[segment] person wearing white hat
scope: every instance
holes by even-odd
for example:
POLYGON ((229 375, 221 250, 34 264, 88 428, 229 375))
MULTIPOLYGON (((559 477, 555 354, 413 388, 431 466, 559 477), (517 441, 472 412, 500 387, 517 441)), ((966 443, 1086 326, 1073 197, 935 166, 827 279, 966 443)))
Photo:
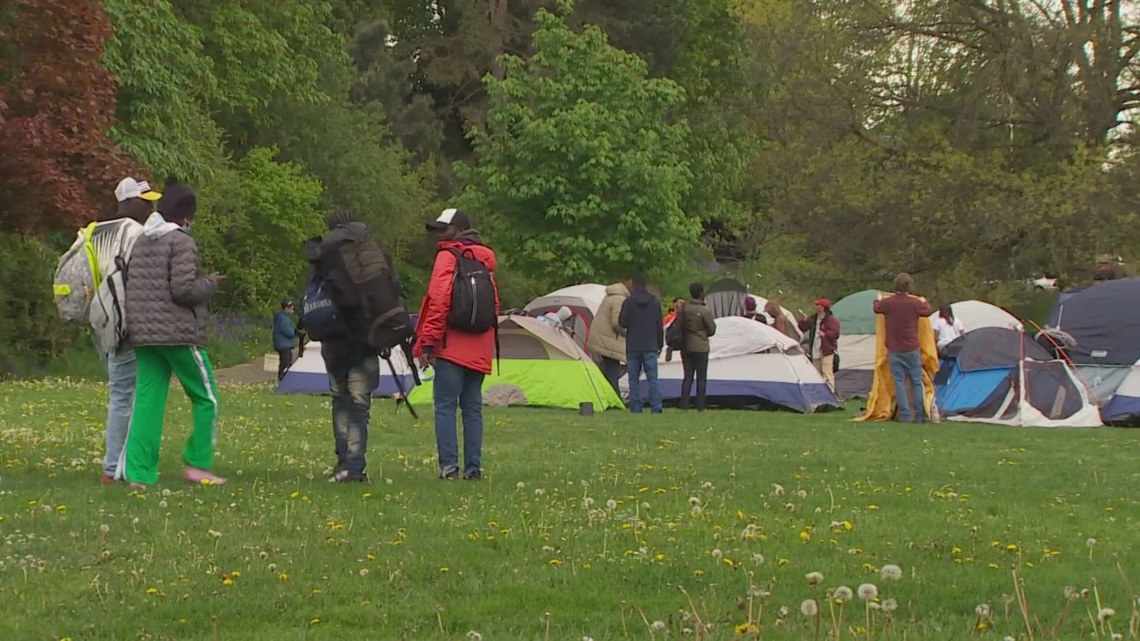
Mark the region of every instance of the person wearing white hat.
MULTIPOLYGON (((96 332, 95 342, 101 358, 106 366, 109 384, 102 483, 107 484, 123 479, 123 455, 133 407, 137 370, 137 363, 133 347, 129 344, 113 346, 103 344, 96 332)), ((128 177, 120 181, 114 192, 118 205, 114 215, 101 220, 92 233, 92 243, 96 250, 96 263, 103 276, 117 269, 116 258, 127 258, 134 242, 143 230, 142 224, 153 211, 155 201, 162 197, 160 193, 151 189, 147 182, 128 177)))

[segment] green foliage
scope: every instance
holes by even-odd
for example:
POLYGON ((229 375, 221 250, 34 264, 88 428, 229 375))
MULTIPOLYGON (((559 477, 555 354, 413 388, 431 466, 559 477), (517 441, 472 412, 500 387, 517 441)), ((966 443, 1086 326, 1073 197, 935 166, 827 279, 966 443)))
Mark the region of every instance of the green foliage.
POLYGON ((61 322, 52 294, 51 283, 60 253, 36 238, 0 233, 0 252, 3 256, 3 268, 0 272, 0 344, 5 345, 4 356, 0 357, 0 378, 41 373, 46 361, 64 356, 72 342, 84 332, 81 325, 61 322))
POLYGON ((471 210, 493 215, 495 239, 515 253, 512 262, 533 275, 565 283, 579 280, 625 276, 638 269, 656 273, 695 245, 700 224, 680 206, 690 187, 690 174, 685 156, 688 126, 676 115, 685 95, 676 82, 647 78, 645 62, 608 44, 602 31, 589 26, 580 35, 570 30, 562 18, 540 10, 534 40, 535 53, 529 60, 507 55, 503 60, 505 79, 485 78, 491 102, 487 129, 477 129, 471 136, 481 161, 465 173, 470 185, 463 198, 471 210))
POLYGON ((275 161, 276 149, 256 148, 237 163, 235 181, 218 195, 217 205, 198 214, 194 228, 207 268, 225 275, 226 279, 215 298, 217 303, 228 309, 256 310, 269 313, 283 297, 295 296, 299 291, 306 266, 300 251, 303 240, 321 234, 324 219, 318 206, 321 192, 320 182, 306 175, 300 164, 275 161))
POLYGON ((210 179, 225 162, 221 131, 210 115, 209 104, 219 85, 212 60, 204 52, 201 29, 179 19, 168 0, 140 3, 135 0, 107 0, 106 8, 116 26, 115 37, 109 42, 103 62, 119 81, 117 123, 111 134, 122 148, 128 151, 159 179, 172 175, 197 185, 210 179))

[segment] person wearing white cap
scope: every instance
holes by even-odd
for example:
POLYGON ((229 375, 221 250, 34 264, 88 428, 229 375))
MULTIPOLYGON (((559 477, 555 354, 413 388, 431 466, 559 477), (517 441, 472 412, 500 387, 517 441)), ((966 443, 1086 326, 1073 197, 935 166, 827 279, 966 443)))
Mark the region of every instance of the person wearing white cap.
MULTIPOLYGON (((94 333, 95 343, 107 370, 109 384, 102 483, 107 484, 124 479, 122 461, 133 405, 137 371, 137 363, 133 347, 129 344, 105 345, 99 333, 94 333)), ((102 275, 110 274, 117 268, 116 258, 127 258, 134 242, 143 230, 142 224, 154 209, 154 202, 161 198, 161 194, 151 189, 147 182, 128 177, 118 183, 114 193, 118 204, 115 214, 100 221, 92 232, 91 241, 96 250, 96 265, 102 275)))

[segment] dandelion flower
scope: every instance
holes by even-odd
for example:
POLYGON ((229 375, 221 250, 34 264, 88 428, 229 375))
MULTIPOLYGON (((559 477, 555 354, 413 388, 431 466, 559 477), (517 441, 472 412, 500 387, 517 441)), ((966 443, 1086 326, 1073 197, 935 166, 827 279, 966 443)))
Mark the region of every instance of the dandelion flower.
POLYGON ((899 581, 902 577, 902 570, 898 565, 890 564, 882 566, 880 573, 881 578, 885 581, 899 581))
POLYGON ((758 553, 753 553, 752 559, 755 564, 760 565, 764 564, 766 558, 762 554, 758 553))
POLYGON ((785 489, 781 484, 772 483, 772 490, 773 488, 772 494, 775 496, 781 496, 785 494, 785 489))
POLYGON ((722 552, 719 548, 712 550, 711 554, 713 557, 718 559, 722 557, 723 553, 722 552))
POLYGON ((878 595, 878 588, 874 584, 866 583, 860 585, 857 590, 858 595, 861 600, 868 601, 875 599, 878 595))
POLYGON ((616 509, 617 505, 617 501, 613 499, 609 499, 606 504, 608 509, 612 510, 616 509))
POLYGON ((989 617, 991 613, 991 609, 989 604, 983 603, 976 606, 975 610, 976 614, 980 617, 989 617))
POLYGON ((819 572, 810 572, 805 575, 807 582, 811 585, 816 585, 820 583, 824 580, 824 575, 819 572))
POLYGON ((1068 586, 1064 588, 1063 593, 1066 600, 1072 601, 1078 599, 1080 595, 1078 590, 1072 586, 1068 586))
POLYGON ((223 533, 210 529, 212 530, 208 530, 208 535, 211 537, 216 539, 221 537, 223 533))
POLYGON ((587 636, 583 636, 582 639, 582 641, 593 641, 595 640, 591 637, 587 636))
POLYGON ((270 563, 267 567, 268 571, 271 573, 275 573, 278 567, 276 563, 270 563))
POLYGON ((541 488, 537 488, 539 489, 535 489, 534 494, 537 496, 544 496, 546 493, 545 489, 541 488))
POLYGON ((479 632, 472 630, 467 633, 466 636, 467 641, 482 641, 482 636, 479 632))
POLYGON ((517 490, 521 490, 525 488, 525 484, 523 481, 519 481, 516 485, 517 490))
POLYGON ((886 599, 882 604, 882 610, 887 613, 892 613, 897 610, 898 605, 896 600, 892 598, 893 599, 886 599))
POLYGON ((583 506, 586 508, 590 508, 592 507, 594 503, 594 499, 593 499, 589 497, 585 497, 583 500, 583 506))
POLYGON ((365 577, 369 575, 369 571, 367 568, 364 568, 360 569, 359 574, 361 577, 365 577))
POLYGON ((1102 624, 1108 620, 1115 615, 1115 611, 1110 608, 1102 608, 1098 611, 1097 618, 1097 622, 1102 624))
POLYGON ((805 599, 800 605, 800 612, 806 617, 814 617, 818 615, 818 604, 816 600, 812 599, 805 599))
POLYGON ((651 629, 654 633, 658 633, 666 631, 666 624, 661 620, 655 620, 651 625, 651 629))
POLYGON ((694 517, 699 517, 703 511, 700 505, 694 505, 691 510, 691 515, 694 517))
POLYGON ((688 498, 690 505, 695 506, 697 506, 701 504, 701 500, 697 497, 696 496, 692 496, 688 498))
POLYGON ((841 586, 836 588, 834 592, 834 597, 839 600, 844 601, 850 601, 854 596, 852 591, 849 587, 845 586, 841 586))
POLYGON ((108 534, 110 530, 110 526, 107 524, 102 524, 100 527, 100 532, 104 535, 108 534))
POLYGON ((1090 548, 1094 547, 1097 544, 1097 540, 1094 538, 1088 538, 1086 542, 1086 545, 1090 548))

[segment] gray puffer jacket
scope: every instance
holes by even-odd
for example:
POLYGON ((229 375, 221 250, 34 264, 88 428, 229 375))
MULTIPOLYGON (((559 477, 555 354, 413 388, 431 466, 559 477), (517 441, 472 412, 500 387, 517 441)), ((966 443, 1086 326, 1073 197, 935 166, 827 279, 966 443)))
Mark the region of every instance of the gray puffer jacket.
POLYGON ((189 345, 205 347, 207 335, 207 301, 217 288, 217 281, 202 275, 197 243, 184 228, 163 218, 161 214, 155 212, 146 221, 143 232, 134 245, 129 262, 126 289, 127 325, 131 343, 136 346, 161 345, 189 345))

